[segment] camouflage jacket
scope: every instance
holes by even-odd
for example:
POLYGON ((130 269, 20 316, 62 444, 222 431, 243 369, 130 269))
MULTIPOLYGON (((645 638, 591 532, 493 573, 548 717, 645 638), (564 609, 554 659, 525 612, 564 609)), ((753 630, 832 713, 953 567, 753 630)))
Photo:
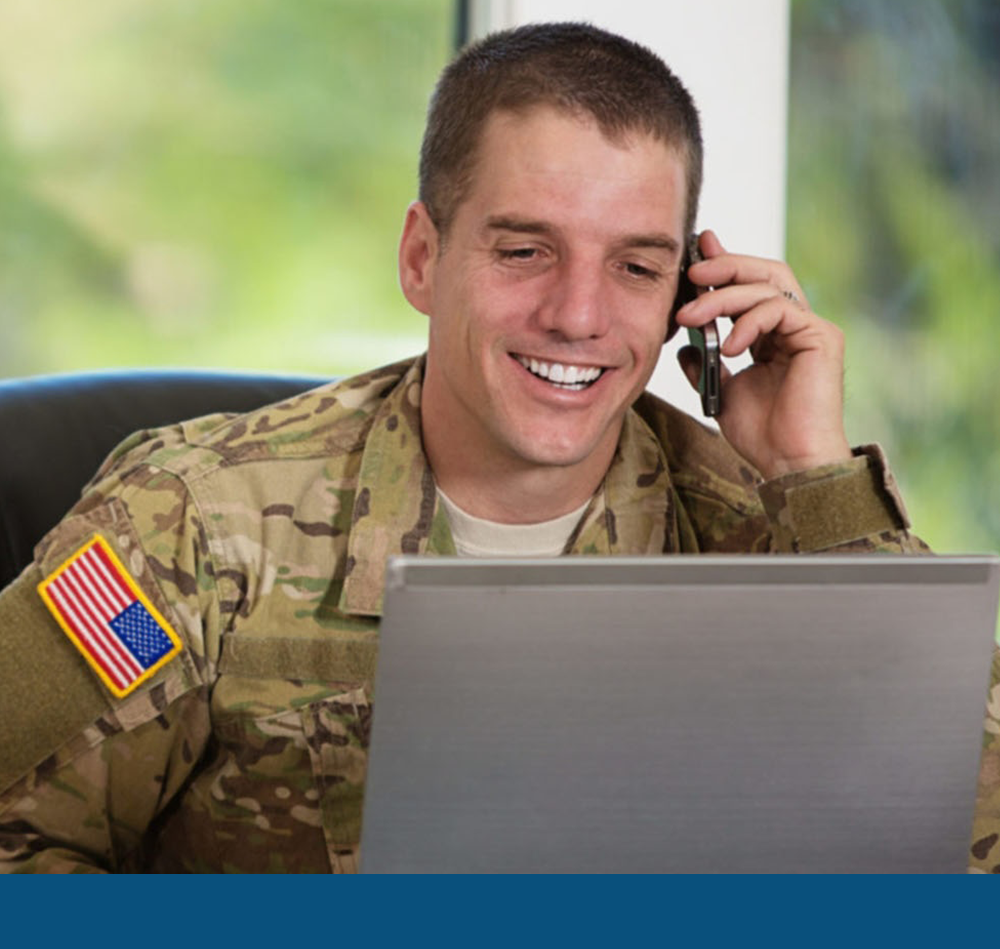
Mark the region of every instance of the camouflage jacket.
MULTIPOLYGON (((394 552, 448 555, 455 551, 421 444, 419 414, 422 359, 385 368, 242 416, 212 416, 133 436, 112 453, 73 510, 37 547, 35 563, 0 596, 4 686, 0 696, 0 863, 8 870, 323 872, 355 870, 385 561, 394 552), (144 602, 171 627, 182 649, 123 697, 110 693, 35 592, 98 534, 134 582, 144 602)), ((611 468, 567 546, 567 554, 927 549, 910 534, 893 482, 878 449, 860 450, 853 461, 762 483, 719 437, 679 411, 646 394, 629 411, 611 468)))

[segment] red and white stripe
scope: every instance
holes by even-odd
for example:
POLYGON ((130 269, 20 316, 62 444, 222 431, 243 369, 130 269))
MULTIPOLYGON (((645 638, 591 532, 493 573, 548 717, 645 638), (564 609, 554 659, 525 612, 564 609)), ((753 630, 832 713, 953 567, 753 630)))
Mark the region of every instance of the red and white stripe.
POLYGON ((96 543, 79 556, 47 585, 48 592, 67 624, 92 658, 119 689, 125 689, 145 671, 143 667, 108 624, 136 598, 103 550, 96 543))

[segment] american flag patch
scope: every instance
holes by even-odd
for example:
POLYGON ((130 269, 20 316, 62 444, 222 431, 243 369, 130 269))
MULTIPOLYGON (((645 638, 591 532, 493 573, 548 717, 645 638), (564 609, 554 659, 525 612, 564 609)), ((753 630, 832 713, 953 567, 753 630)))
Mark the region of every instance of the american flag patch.
POLYGON ((41 597, 61 627, 115 697, 124 697, 182 650, 181 641, 156 608, 139 588, 105 540, 98 535, 78 550, 57 570, 37 587, 41 597))

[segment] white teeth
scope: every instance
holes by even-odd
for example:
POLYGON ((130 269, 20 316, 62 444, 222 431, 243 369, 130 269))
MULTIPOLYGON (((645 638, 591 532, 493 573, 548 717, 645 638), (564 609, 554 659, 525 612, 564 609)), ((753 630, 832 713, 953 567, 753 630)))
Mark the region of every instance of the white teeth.
POLYGON ((517 359, 521 365, 535 375, 563 388, 578 390, 585 388, 598 379, 604 370, 597 367, 582 367, 557 363, 546 363, 539 360, 518 355, 517 359))

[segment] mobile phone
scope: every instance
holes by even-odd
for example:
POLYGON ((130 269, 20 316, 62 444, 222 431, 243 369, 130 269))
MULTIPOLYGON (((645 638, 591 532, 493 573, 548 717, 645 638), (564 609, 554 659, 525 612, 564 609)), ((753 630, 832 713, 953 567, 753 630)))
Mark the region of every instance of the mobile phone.
MULTIPOLYGON (((714 320, 702 327, 687 329, 689 343, 697 347, 701 354, 701 368, 698 385, 703 414, 707 417, 717 417, 721 411, 721 370, 720 339, 717 324, 714 320)), ((677 308, 697 296, 697 289, 687 276, 687 267, 703 259, 698 246, 698 234, 691 234, 688 239, 687 247, 683 263, 677 297, 677 308)))
POLYGON ((701 353, 701 369, 698 384, 703 413, 707 417, 717 417, 721 411, 720 348, 719 334, 715 320, 700 328, 688 328, 688 337, 691 344, 697 346, 701 353))

